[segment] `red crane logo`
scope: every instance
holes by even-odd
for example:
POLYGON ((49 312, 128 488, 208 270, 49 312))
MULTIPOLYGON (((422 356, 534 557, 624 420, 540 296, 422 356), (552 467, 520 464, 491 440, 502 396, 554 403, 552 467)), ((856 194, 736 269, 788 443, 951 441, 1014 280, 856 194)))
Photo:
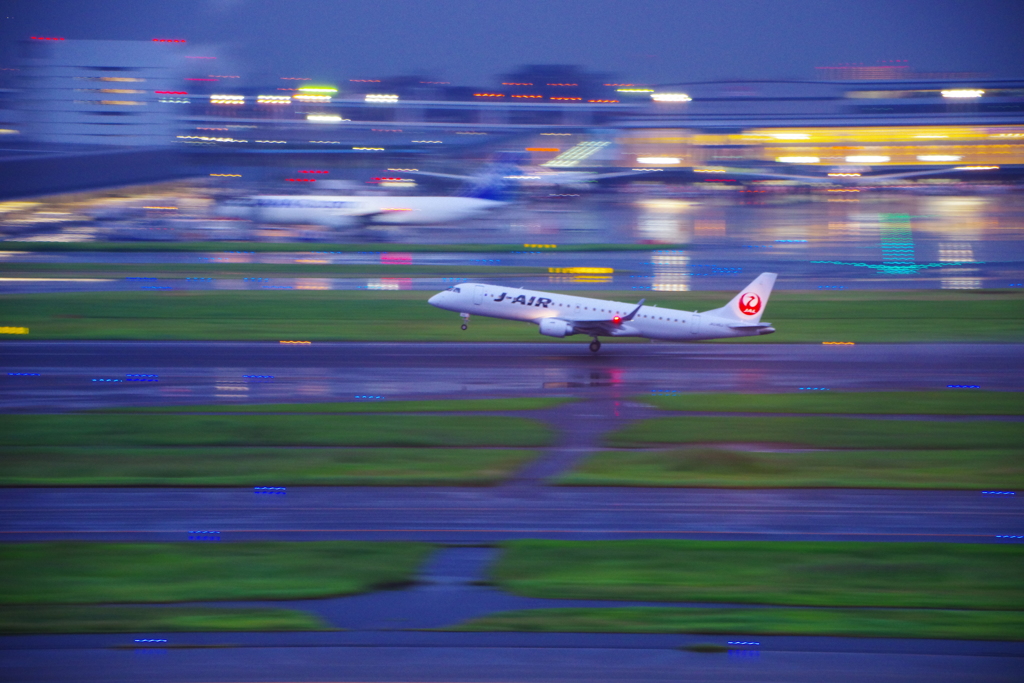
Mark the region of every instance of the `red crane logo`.
POLYGON ((755 315, 761 310, 762 302, 758 294, 751 292, 746 292, 741 295, 739 302, 739 306, 740 312, 746 315, 755 315))

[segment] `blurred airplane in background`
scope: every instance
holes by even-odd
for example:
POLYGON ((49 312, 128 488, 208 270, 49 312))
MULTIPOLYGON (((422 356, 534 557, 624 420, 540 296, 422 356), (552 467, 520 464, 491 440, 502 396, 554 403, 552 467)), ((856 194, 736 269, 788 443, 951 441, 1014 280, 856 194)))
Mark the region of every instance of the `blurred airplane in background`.
POLYGON ((497 172, 492 170, 471 180, 460 194, 448 196, 373 196, 351 195, 260 195, 228 200, 218 206, 215 212, 222 217, 247 219, 260 223, 322 225, 333 228, 371 225, 420 225, 456 222, 480 216, 507 204, 511 198, 507 191, 510 182, 497 172))
POLYGON ((431 297, 428 302, 436 307, 456 312, 463 318, 462 329, 467 330, 469 317, 474 314, 503 319, 530 322, 538 325, 540 334, 560 338, 581 333, 591 337, 590 350, 595 353, 601 348, 598 336, 621 337, 638 337, 667 341, 691 341, 764 335, 776 332, 770 323, 760 323, 761 317, 778 274, 765 272, 760 275, 723 307, 699 313, 645 306, 642 298, 638 304, 618 302, 478 283, 464 283, 450 288, 431 297))

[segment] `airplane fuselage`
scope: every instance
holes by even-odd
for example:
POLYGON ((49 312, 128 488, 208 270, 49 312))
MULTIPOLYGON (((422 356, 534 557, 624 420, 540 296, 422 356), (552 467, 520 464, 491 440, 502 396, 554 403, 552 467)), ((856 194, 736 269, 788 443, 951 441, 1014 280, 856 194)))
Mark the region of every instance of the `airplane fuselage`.
POLYGON ((218 213, 224 217, 243 218, 263 223, 302 224, 315 224, 340 227, 361 222, 384 224, 433 224, 459 221, 474 217, 504 204, 497 201, 472 197, 409 196, 405 197, 344 195, 262 195, 227 202, 218 207, 218 213))
POLYGON ((429 303, 437 307, 467 315, 479 315, 503 319, 530 322, 539 325, 541 334, 558 337, 580 334, 615 337, 640 337, 668 341, 693 341, 722 338, 756 336, 775 331, 768 325, 740 325, 736 321, 710 314, 647 306, 562 294, 476 283, 463 283, 431 297, 429 303))

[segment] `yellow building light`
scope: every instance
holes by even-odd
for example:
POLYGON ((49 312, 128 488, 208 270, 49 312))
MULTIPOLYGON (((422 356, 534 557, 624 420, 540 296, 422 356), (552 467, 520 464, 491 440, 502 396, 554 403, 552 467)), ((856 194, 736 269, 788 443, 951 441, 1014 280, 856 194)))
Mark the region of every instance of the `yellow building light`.
POLYGON ((820 158, 811 156, 785 156, 783 157, 777 157, 774 161, 782 163, 807 164, 811 164, 820 163, 820 158))

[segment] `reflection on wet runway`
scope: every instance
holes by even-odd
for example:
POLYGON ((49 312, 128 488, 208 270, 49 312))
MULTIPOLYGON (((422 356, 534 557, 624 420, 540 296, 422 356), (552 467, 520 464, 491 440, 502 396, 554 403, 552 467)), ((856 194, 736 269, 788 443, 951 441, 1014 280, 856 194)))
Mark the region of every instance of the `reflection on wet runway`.
POLYGON ((316 343, 297 347, 265 342, 10 342, 3 344, 0 411, 64 410, 127 405, 305 402, 400 399, 436 396, 469 398, 514 395, 569 395, 623 399, 651 392, 682 391, 785 392, 814 387, 853 391, 878 390, 938 390, 953 385, 979 386, 987 390, 1017 391, 1024 381, 1024 346, 1017 344, 880 344, 845 346, 801 344, 741 345, 717 344, 607 344, 597 356, 578 343, 316 343), (143 376, 156 382, 132 381, 143 376))
MULTIPOLYGON (((1024 285, 1024 198, 1018 194, 957 196, 910 196, 891 193, 838 203, 797 197, 788 203, 757 205, 718 198, 629 200, 607 196, 583 198, 556 212, 527 206, 512 208, 504 215, 446 228, 409 228, 390 233, 377 251, 335 252, 309 242, 309 251, 286 253, 254 253, 243 250, 217 253, 143 252, 0 252, 0 263, 117 264, 145 265, 256 264, 365 265, 584 267, 615 268, 613 276, 599 279, 550 275, 515 277, 516 285, 553 289, 648 289, 656 291, 731 290, 766 270, 780 273, 780 289, 848 288, 853 289, 943 288, 948 289, 998 288, 1024 285), (666 248, 651 251, 565 252, 524 246, 521 252, 443 253, 403 253, 401 244, 446 242, 576 244, 581 242, 666 244, 666 248)), ((21 277, 0 278, 0 292, 165 289, 440 289, 458 278, 342 277, 164 278, 150 282, 144 276, 101 281, 27 282, 21 277)))

